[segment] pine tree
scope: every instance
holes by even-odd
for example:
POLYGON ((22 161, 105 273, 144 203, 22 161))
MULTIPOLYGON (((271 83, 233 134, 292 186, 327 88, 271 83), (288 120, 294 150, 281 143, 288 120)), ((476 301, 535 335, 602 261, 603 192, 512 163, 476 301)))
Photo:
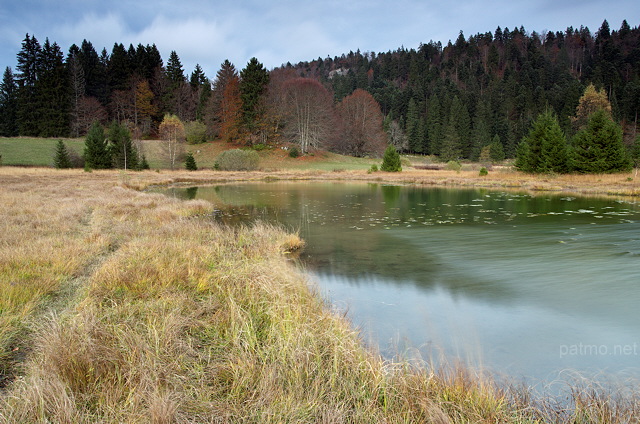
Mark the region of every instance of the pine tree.
POLYGON ((178 86, 185 81, 184 71, 180 60, 176 52, 172 50, 169 57, 166 68, 166 74, 171 84, 174 88, 178 86))
POLYGON ((67 150, 66 146, 62 140, 58 140, 55 150, 54 159, 54 167, 57 169, 67 169, 72 167, 72 166, 68 150, 67 150))
POLYGON ((257 58, 252 57, 247 65, 240 73, 240 91, 242 103, 242 118, 244 129, 250 134, 255 134, 258 130, 259 123, 263 116, 264 112, 262 106, 263 95, 269 82, 269 75, 267 71, 257 58))
POLYGON ((386 172, 398 172, 402 171, 401 162, 400 156, 393 145, 389 145, 386 149, 383 156, 383 162, 380 169, 386 172))
POLYGON ((186 154, 185 163, 185 169, 189 171, 196 171, 198 168, 194 157, 191 151, 186 154))
POLYGON ((103 127, 99 122, 95 121, 90 128, 85 140, 84 157, 85 163, 85 167, 89 169, 107 169, 112 167, 111 153, 109 151, 103 127))
POLYGON ((572 157, 574 169, 578 172, 585 173, 609 173, 627 171, 631 169, 632 165, 622 141, 622 128, 610 118, 605 110, 600 109, 591 115, 588 120, 585 128, 577 133, 573 140, 573 153, 572 157))
POLYGON ((7 137, 18 136, 17 118, 16 109, 18 104, 17 99, 18 90, 14 75, 10 67, 7 67, 4 72, 2 81, 0 84, 0 136, 7 137))

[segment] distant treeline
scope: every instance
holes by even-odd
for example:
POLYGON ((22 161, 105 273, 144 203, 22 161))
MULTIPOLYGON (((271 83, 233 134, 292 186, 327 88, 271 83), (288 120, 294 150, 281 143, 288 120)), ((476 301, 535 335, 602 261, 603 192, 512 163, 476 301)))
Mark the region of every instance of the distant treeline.
POLYGON ((624 21, 619 30, 612 30, 606 20, 594 35, 584 27, 540 34, 520 28, 503 28, 466 38, 461 31, 454 43, 429 42, 414 49, 402 48, 384 53, 351 52, 342 56, 286 65, 268 72, 254 57, 240 72, 227 60, 210 80, 199 65, 187 76, 175 50, 165 64, 155 45, 126 46, 116 43, 110 53, 104 48, 99 54, 89 40, 70 47, 67 53, 47 39, 42 46, 32 34, 25 37, 14 69, 6 67, 0 89, 0 136, 32 136, 53 137, 85 135, 94 121, 125 123, 136 138, 155 137, 165 114, 175 115, 184 122, 199 121, 206 124, 208 138, 247 144, 269 144, 287 141, 299 144, 303 153, 310 147, 323 147, 355 155, 380 154, 388 140, 400 151, 439 155, 454 142, 460 158, 478 159, 485 146, 498 145, 507 157, 515 157, 517 147, 536 117, 549 109, 556 113, 562 130, 571 137, 577 131, 571 119, 588 84, 604 90, 610 101, 614 120, 622 125, 628 145, 636 138, 640 100, 640 30, 624 21))

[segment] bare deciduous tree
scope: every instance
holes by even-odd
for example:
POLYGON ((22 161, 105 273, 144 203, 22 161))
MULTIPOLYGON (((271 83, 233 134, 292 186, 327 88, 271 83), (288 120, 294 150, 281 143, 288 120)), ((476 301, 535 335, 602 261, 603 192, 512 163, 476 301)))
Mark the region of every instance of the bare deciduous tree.
POLYGON ((282 96, 281 109, 285 124, 284 132, 289 141, 299 144, 302 154, 307 153, 309 149, 329 145, 334 138, 336 118, 331 94, 319 81, 308 78, 295 78, 285 82, 282 87, 282 96))
POLYGON ((184 126, 180 119, 174 115, 167 114, 160 125, 159 130, 164 153, 172 170, 174 170, 177 163, 184 150, 185 135, 184 126))
POLYGON ((368 155, 381 156, 387 144, 387 137, 383 129, 383 116, 379 105, 371 94, 361 89, 356 89, 352 94, 344 98, 337 108, 338 114, 342 121, 343 131, 343 137, 334 147, 337 151, 359 157, 368 155))

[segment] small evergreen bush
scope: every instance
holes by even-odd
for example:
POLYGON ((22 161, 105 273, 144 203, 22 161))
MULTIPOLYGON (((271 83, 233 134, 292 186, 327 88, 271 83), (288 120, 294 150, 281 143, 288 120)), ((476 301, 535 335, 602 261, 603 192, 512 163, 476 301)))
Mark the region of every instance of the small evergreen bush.
POLYGON ((217 165, 216 169, 227 171, 250 171, 258 169, 259 157, 258 153, 252 150, 246 150, 234 149, 232 150, 228 150, 220 154, 217 159, 216 164, 217 165))
POLYGON ((55 151, 54 160, 54 167, 57 169, 66 169, 72 167, 71 161, 68 150, 67 150, 66 146, 62 140, 58 140, 55 151))
POLYGON ((389 145, 385 150, 383 158, 383 162, 380 168, 382 171, 389 172, 398 172, 402 171, 401 161, 400 156, 393 145, 389 145))
POLYGON ((370 172, 378 172, 378 170, 379 170, 377 165, 376 164, 372 164, 374 165, 371 165, 370 172))
POLYGON ((188 152, 186 155, 185 164, 185 169, 189 171, 196 171, 198 168, 194 157, 193 156, 192 152, 188 152))
POLYGON ((488 171, 486 167, 482 167, 479 172, 479 176, 486 176, 488 175, 488 171))
POLYGON ((289 149, 289 157, 294 158, 296 158, 300 156, 300 152, 299 151, 296 147, 291 147, 293 148, 289 149))

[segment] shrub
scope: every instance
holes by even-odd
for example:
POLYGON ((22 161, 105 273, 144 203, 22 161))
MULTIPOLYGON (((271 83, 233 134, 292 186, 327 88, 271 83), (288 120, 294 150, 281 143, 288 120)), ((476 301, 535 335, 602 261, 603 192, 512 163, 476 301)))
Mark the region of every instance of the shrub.
POLYGON ((462 168, 461 164, 457 161, 452 160, 446 163, 445 169, 450 170, 457 171, 455 172, 460 172, 461 168, 462 168))
POLYGON ((219 155, 216 162, 216 169, 228 171, 249 171, 258 169, 259 157, 258 153, 252 150, 246 150, 234 149, 232 150, 228 150, 219 155))
POLYGON ((252 149, 256 151, 262 151, 267 149, 270 147, 266 144, 262 143, 256 143, 251 146, 251 150, 252 149))
POLYGON ((372 164, 374 165, 371 165, 370 172, 378 172, 378 166, 376 164, 372 164))
POLYGON ((192 121, 184 124, 185 137, 188 144, 198 144, 206 142, 206 133, 207 129, 206 125, 198 121, 192 121))
POLYGON ((482 167, 479 172, 479 176, 486 176, 488 175, 488 171, 486 167, 482 167))
POLYGON ((296 147, 292 147, 289 151, 289 157, 294 158, 296 158, 300 156, 300 152, 299 151, 296 147))
POLYGON ((385 150, 383 158, 383 162, 380 168, 382 171, 389 172, 400 172, 402 169, 401 163, 400 156, 393 145, 389 145, 385 150))

